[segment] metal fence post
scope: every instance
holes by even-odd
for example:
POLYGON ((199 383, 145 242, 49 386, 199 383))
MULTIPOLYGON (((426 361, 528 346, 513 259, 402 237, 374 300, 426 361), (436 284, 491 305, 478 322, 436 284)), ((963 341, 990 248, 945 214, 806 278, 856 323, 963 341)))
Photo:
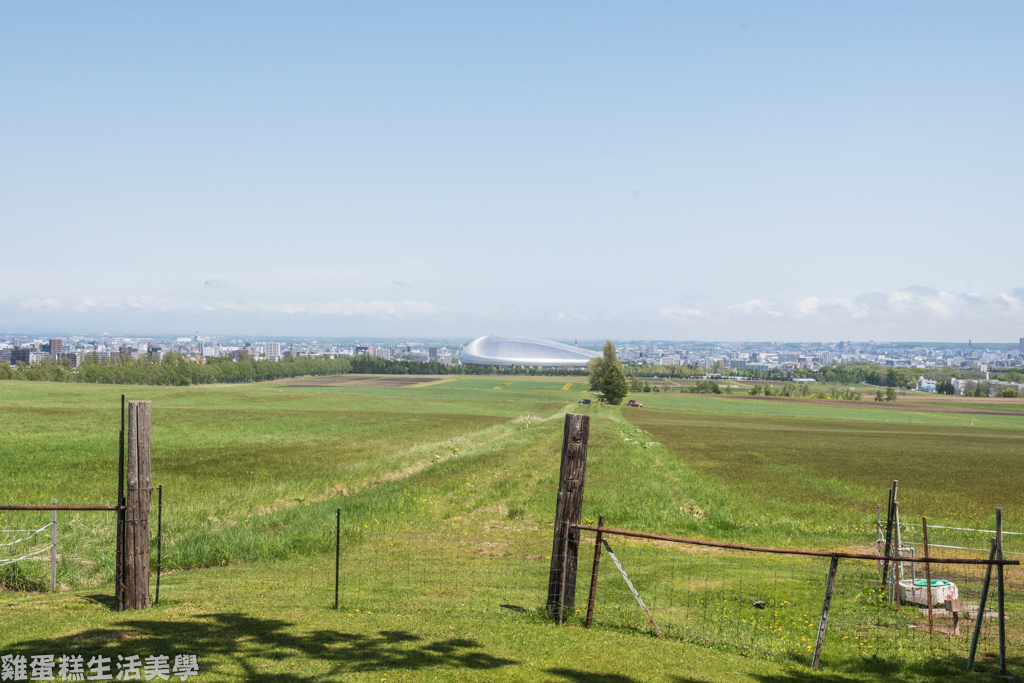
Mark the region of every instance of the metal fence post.
POLYGON ((889 491, 886 528, 884 550, 884 555, 882 577, 883 586, 888 590, 890 580, 889 571, 890 562, 888 558, 891 554, 891 549, 893 526, 893 502, 894 504, 897 481, 893 481, 893 486, 889 491))
POLYGON ((928 605, 927 609, 928 617, 928 630, 929 634, 933 634, 933 613, 932 590, 930 567, 930 563, 927 561, 929 557, 929 552, 927 522, 927 518, 922 516, 923 550, 925 562, 926 592, 928 605))
MULTIPOLYGON (((1005 623, 1004 594, 1004 566, 1000 563, 997 568, 998 623, 1000 671, 1001 675, 1006 675, 1005 623)), ((1002 513, 1001 508, 996 508, 996 534, 997 558, 1000 562, 1004 559, 1003 552, 1002 513)))
MULTIPOLYGON (((50 517, 50 590, 53 591, 57 590, 57 511, 52 509, 50 517)), ((53 506, 56 508, 57 500, 53 498, 53 506)))
POLYGON ((336 553, 335 576, 335 602, 334 606, 336 610, 339 608, 339 588, 340 566, 340 508, 336 510, 336 553))
MULTIPOLYGON (((973 666, 981 631, 991 579, 992 571, 992 564, 987 564, 986 574, 980 599, 974 631, 967 664, 967 671, 971 671, 973 666)), ((997 548, 997 544, 996 539, 991 539, 991 549, 989 557, 989 562, 996 558, 997 548)))
POLYGON ((586 628, 590 628, 593 620, 597 585, 602 538, 603 516, 599 516, 598 523, 598 530, 595 537, 595 544, 593 564, 586 619, 586 628))
POLYGON ((566 580, 567 556, 567 550, 569 539, 569 531, 570 525, 565 522, 562 527, 562 532, 560 556, 561 558, 561 568, 558 591, 558 600, 556 621, 558 625, 564 624, 565 614, 567 584, 566 580))
POLYGON ((837 571, 839 557, 832 554, 827 582, 826 592, 823 605, 812 662, 812 668, 816 669, 819 667, 824 638, 826 631, 830 607, 834 586, 835 578, 837 571))
POLYGON ((157 536, 157 561, 156 584, 156 592, 154 605, 159 604, 160 592, 160 586, 162 563, 162 485, 157 487, 158 493, 158 513, 157 536))

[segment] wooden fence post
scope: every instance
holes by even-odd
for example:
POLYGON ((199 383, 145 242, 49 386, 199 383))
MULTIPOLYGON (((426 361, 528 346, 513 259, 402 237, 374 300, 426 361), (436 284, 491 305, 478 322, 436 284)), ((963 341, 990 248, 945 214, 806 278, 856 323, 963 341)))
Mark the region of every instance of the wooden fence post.
POLYGON ((567 529, 566 543, 562 544, 563 526, 580 523, 581 518, 589 432, 589 416, 566 413, 563 439, 558 494, 557 499, 547 601, 547 609, 556 616, 560 608, 571 613, 574 608, 580 530, 571 528, 567 529))
POLYGON ((124 567, 123 599, 118 601, 125 609, 145 609, 149 604, 150 540, 149 514, 151 493, 150 442, 151 406, 150 401, 129 401, 128 410, 127 451, 127 487, 123 557, 124 567))
POLYGON ((126 500, 124 494, 125 457, 125 395, 121 394, 121 415, 119 441, 117 509, 116 535, 115 582, 116 612, 124 611, 125 583, 124 545, 125 527, 125 512, 126 500))

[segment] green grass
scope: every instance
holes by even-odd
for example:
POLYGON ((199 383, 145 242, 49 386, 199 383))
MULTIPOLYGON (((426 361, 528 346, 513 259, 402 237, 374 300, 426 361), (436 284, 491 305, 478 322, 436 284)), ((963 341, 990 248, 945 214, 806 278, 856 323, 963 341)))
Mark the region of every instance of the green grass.
POLYGON ((820 405, 783 400, 760 401, 737 397, 660 393, 639 395, 639 400, 647 407, 720 414, 818 418, 832 420, 967 427, 973 426, 1005 428, 1015 430, 1024 429, 1024 419, 1013 414, 1001 415, 985 415, 929 412, 908 410, 894 410, 883 407, 872 407, 870 401, 854 405, 848 402, 836 401, 834 405, 820 405))
POLYGON ((915 405, 927 405, 931 406, 952 407, 1015 413, 1020 413, 1024 412, 1024 400, 1018 401, 1013 403, 1007 402, 982 402, 956 401, 953 400, 949 401, 923 401, 915 402, 915 405))
MULTIPOLYGON (((700 408, 696 412, 646 408, 626 413, 633 424, 646 430, 690 466, 727 485, 737 501, 750 501, 755 509, 768 514, 762 503, 773 500, 777 509, 804 510, 805 520, 817 520, 818 526, 847 527, 855 520, 873 520, 875 508, 895 478, 902 483, 901 503, 907 517, 927 515, 936 522, 968 519, 992 524, 996 506, 1008 511, 1024 510, 1024 472, 1016 465, 1024 448, 1024 431, 1001 428, 942 426, 905 422, 823 419, 781 415, 713 414, 700 408)), ((729 517, 740 522, 745 516, 734 509, 729 517)), ((1024 526, 1017 518, 1015 530, 1024 526)))
MULTIPOLYGON (((559 630, 541 613, 546 587, 564 408, 593 416, 583 519, 673 535, 817 548, 867 546, 874 537, 874 511, 893 478, 901 479, 906 516, 928 514, 933 523, 984 520, 1001 504, 1011 525, 1019 522, 1021 433, 1013 420, 972 427, 927 420, 932 414, 645 393, 643 410, 576 405, 585 387, 577 378, 464 378, 428 386, 290 388, 275 386, 151 388, 129 398, 153 399, 153 480, 166 486, 164 569, 210 568, 166 574, 159 608, 131 615, 108 611, 111 522, 102 512, 62 516, 61 595, 9 593, 4 599, 0 652, 78 651, 153 654, 196 652, 209 680, 514 680, 683 681, 696 680, 934 680, 962 657, 960 644, 934 655, 928 641, 906 631, 914 614, 894 615, 868 592, 877 582, 870 566, 843 565, 822 675, 810 672, 805 638, 816 628, 826 561, 738 556, 612 539, 613 546, 671 639, 657 642, 607 558, 603 560, 596 627, 587 632, 576 614, 559 630), (341 508, 343 574, 342 611, 333 612, 334 513, 341 508), (926 456, 957 483, 920 474, 917 463, 926 456), (763 599, 771 609, 754 610, 753 600, 763 599)), ((18 418, 0 422, 0 489, 10 502, 106 502, 111 496, 117 444, 119 387, 0 382, 0 409, 18 418)), ((13 512, 0 519, 0 528, 43 517, 13 512)), ((1010 591, 1011 626, 1020 629, 1020 601, 1010 591)), ((38 584, 49 563, 36 563, 24 578, 38 584)), ((586 580, 580 577, 577 608, 585 601, 586 580)))

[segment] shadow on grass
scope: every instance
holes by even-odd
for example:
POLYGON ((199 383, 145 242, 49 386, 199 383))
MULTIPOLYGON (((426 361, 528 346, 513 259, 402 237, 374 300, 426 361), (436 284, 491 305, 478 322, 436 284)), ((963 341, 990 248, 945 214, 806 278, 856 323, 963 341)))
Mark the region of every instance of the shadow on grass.
POLYGON ((599 673, 562 668, 552 668, 545 670, 550 674, 560 677, 568 681, 576 683, 640 683, 640 679, 620 674, 608 673, 599 673))
POLYGON ((89 601, 106 607, 112 611, 116 610, 116 598, 114 595, 100 594, 84 595, 83 598, 89 601))
POLYGON ((977 673, 967 673, 960 665, 959 661, 938 661, 909 663, 877 658, 871 658, 856 662, 842 662, 830 668, 824 661, 819 671, 796 670, 780 674, 749 674, 752 678, 763 683, 801 683, 805 681, 813 681, 819 683, 845 683, 862 680, 903 680, 907 679, 944 681, 964 678, 977 679, 977 673))
POLYGON ((325 668, 329 675, 397 669, 413 670, 437 667, 445 667, 481 671, 516 664, 516 661, 492 656, 482 651, 478 641, 463 638, 429 639, 403 631, 382 631, 372 635, 323 630, 297 634, 288 630, 294 625, 281 620, 258 618, 241 613, 203 614, 184 623, 144 620, 123 621, 112 628, 94 629, 62 637, 24 641, 7 649, 12 654, 22 654, 29 658, 35 654, 83 654, 87 659, 100 653, 116 661, 117 654, 164 655, 197 654, 201 672, 214 672, 244 681, 301 681, 324 680, 325 668), (279 672, 281 664, 297 667, 294 672, 279 672), (229 663, 240 670, 238 674, 225 670, 229 663), (314 662, 318 673, 306 673, 314 662), (275 672, 260 671, 270 665, 275 672))

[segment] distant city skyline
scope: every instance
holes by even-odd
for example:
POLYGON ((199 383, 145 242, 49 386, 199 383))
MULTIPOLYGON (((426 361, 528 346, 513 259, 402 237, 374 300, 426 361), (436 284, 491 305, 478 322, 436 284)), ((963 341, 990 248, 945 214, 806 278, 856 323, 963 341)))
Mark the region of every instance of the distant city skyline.
POLYGON ((1016 341, 1024 328, 1024 192, 1024 52, 1018 43, 1024 8, 1021 3, 699 3, 677 2, 612 5, 560 3, 386 5, 332 4, 4 4, 0 11, 0 124, 6 132, 0 174, 0 225, 6 257, 0 277, 0 329, 144 335, 201 329, 210 334, 359 337, 523 335, 550 338, 1016 341))

